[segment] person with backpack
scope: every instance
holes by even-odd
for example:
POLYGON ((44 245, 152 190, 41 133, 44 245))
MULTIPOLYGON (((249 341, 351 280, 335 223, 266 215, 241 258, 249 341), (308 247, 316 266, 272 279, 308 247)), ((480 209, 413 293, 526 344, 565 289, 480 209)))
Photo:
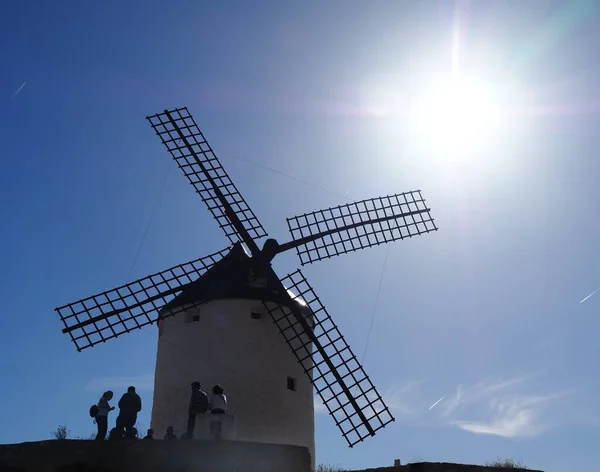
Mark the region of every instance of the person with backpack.
POLYGON ((110 406, 108 402, 113 398, 113 391, 106 391, 101 397, 97 405, 91 405, 89 413, 92 418, 94 418, 98 430, 95 440, 105 440, 108 428, 108 413, 116 408, 110 406))
POLYGON ((141 399, 135 390, 135 387, 130 386, 125 394, 121 398, 118 403, 119 409, 120 409, 116 427, 122 433, 125 429, 125 436, 129 438, 134 438, 134 428, 137 418, 137 414, 141 411, 142 407, 141 399))

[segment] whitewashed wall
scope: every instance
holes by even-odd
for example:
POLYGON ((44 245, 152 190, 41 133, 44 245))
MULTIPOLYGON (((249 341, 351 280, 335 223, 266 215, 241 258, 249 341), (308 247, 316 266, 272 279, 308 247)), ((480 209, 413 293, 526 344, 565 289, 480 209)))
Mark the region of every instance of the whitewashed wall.
POLYGON ((229 412, 236 416, 236 440, 296 445, 308 447, 314 460, 314 411, 312 386, 268 313, 259 301, 235 299, 214 301, 160 322, 154 393, 151 424, 157 438, 162 438, 168 426, 173 425, 178 436, 185 431, 191 390, 190 383, 197 380, 209 395, 213 384, 222 384, 227 395, 229 412), (296 391, 288 390, 288 376, 295 379, 296 391), (262 311, 260 320, 251 318, 253 308, 262 311), (199 315, 199 321, 193 321, 194 315, 199 315))

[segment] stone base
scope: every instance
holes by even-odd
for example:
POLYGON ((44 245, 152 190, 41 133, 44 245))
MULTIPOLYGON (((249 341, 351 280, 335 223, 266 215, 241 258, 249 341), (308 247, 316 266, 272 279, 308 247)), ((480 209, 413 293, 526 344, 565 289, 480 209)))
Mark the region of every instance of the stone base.
POLYGON ((234 441, 236 440, 236 421, 234 415, 224 414, 220 415, 206 414, 201 414, 196 416, 196 420, 194 432, 195 439, 204 440, 210 440, 219 439, 234 441))
POLYGON ((88 441, 76 440, 53 440, 0 446, 0 472, 172 472, 310 472, 311 459, 307 448, 294 446, 233 441, 204 441, 198 440, 176 441, 151 440, 88 441))

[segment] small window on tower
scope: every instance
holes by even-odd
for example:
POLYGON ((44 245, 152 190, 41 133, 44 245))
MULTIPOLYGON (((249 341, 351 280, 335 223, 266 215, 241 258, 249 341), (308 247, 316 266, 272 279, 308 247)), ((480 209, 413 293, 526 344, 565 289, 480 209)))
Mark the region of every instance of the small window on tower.
POLYGON ((198 313, 189 313, 189 312, 185 314, 185 322, 188 323, 199 322, 200 320, 200 314, 198 313))
POLYGON ((292 391, 296 391, 296 379, 292 377, 288 377, 287 380, 287 389, 292 391))
POLYGON ((259 320, 261 319, 264 312, 264 310, 263 306, 257 305, 258 306, 253 306, 250 311, 251 317, 251 319, 259 320))

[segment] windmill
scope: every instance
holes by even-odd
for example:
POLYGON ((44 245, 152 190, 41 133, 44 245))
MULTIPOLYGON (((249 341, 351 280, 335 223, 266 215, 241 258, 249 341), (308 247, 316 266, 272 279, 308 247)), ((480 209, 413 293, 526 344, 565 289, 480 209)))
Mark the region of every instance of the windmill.
POLYGON ((299 269, 280 279, 271 266, 274 256, 295 248, 302 265, 365 248, 437 230, 419 190, 369 199, 287 218, 291 241, 281 244, 269 237, 259 249, 258 241, 268 234, 227 174, 187 109, 181 108, 146 117, 156 134, 202 199, 232 245, 224 250, 171 268, 105 292, 56 308, 64 325, 63 333, 68 333, 79 351, 155 323, 159 328, 152 420, 154 430, 164 430, 168 424, 185 425, 190 382, 199 378, 205 386, 220 382, 225 386, 237 424, 237 439, 308 446, 314 452, 313 388, 351 448, 394 420, 393 416, 312 287, 299 269))

